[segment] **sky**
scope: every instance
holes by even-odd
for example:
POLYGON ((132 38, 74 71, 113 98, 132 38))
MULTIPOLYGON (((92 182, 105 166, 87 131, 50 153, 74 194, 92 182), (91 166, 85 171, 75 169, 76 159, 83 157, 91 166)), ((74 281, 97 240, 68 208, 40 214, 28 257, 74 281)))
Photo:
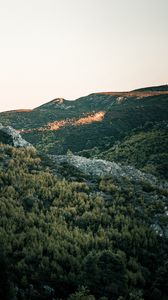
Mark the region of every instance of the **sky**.
POLYGON ((48 0, 0 0, 0 111, 22 108, 32 108, 59 97, 70 100, 75 99, 93 92, 104 91, 124 91, 146 86, 157 85, 168 83, 168 0, 48 0))

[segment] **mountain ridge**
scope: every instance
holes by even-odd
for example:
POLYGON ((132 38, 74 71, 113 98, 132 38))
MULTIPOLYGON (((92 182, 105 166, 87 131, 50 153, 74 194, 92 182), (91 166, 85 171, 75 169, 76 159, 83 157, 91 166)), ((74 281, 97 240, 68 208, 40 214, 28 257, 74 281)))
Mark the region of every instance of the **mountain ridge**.
POLYGON ((19 112, 21 113, 30 112, 34 110, 44 108, 46 105, 54 103, 61 104, 65 103, 67 104, 72 102, 79 101, 84 98, 93 96, 94 95, 107 95, 129 97, 133 96, 137 97, 142 96, 152 96, 168 94, 168 85, 166 84, 164 85, 163 85, 147 87, 136 89, 129 91, 116 91, 118 92, 113 91, 93 92, 87 95, 77 98, 69 100, 66 99, 61 97, 59 98, 55 98, 40 105, 31 109, 24 108, 5 111, 0 112, 0 114, 5 113, 12 113, 19 112))
POLYGON ((157 146, 157 151, 162 151, 158 159, 155 153, 155 159, 148 155, 149 151, 147 147, 154 147, 154 140, 158 135, 166 137, 167 135, 166 131, 168 120, 168 96, 167 85, 155 87, 145 88, 140 91, 125 92, 121 94, 99 93, 94 93, 84 97, 79 98, 74 101, 69 101, 62 98, 57 98, 31 111, 25 112, 0 113, 0 122, 5 126, 13 126, 22 136, 25 139, 33 145, 40 151, 47 154, 56 155, 65 155, 69 149, 76 155, 91 157, 99 156, 102 159, 106 159, 106 156, 111 157, 111 149, 118 143, 124 144, 121 150, 119 156, 115 155, 119 161, 124 162, 130 161, 136 164, 136 159, 131 160, 131 151, 136 150, 136 155, 140 156, 142 164, 138 167, 146 168, 150 167, 150 171, 164 175, 163 164, 166 168, 166 154, 163 150, 165 146, 161 143, 162 147, 157 146), (144 138, 138 139, 132 139, 138 146, 134 148, 130 145, 131 140, 128 136, 140 134, 147 132, 146 138, 151 134, 155 138, 149 139, 151 143, 145 143, 144 138), (133 150, 129 151, 124 150, 126 154, 124 159, 121 157, 122 149, 126 149, 126 146, 133 150), (142 143, 145 150, 144 159, 140 151, 142 148, 140 143, 142 143), (156 164, 156 168, 152 171, 150 166, 156 164), (125 146, 124 142, 128 137, 128 141, 125 146))
POLYGON ((116 96, 116 97, 120 96, 125 97, 129 97, 133 96, 138 97, 142 96, 143 97, 148 96, 152 96, 168 94, 168 85, 162 85, 160 86, 156 86, 148 87, 140 89, 137 89, 129 91, 113 92, 94 92, 89 94, 85 96, 80 97, 73 100, 67 100, 64 98, 56 98, 39 106, 34 108, 35 109, 44 108, 45 106, 46 105, 54 103, 57 101, 57 103, 62 104, 64 103, 69 104, 69 102, 75 103, 73 102, 77 101, 81 101, 82 99, 86 99, 87 97, 91 97, 95 95, 104 95, 102 94, 116 96))

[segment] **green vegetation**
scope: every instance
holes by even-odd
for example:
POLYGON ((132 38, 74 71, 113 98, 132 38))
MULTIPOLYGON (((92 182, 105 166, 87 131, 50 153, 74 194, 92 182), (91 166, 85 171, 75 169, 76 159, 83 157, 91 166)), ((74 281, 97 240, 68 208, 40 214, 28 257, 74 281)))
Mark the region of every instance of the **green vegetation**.
POLYGON ((168 242, 165 231, 167 220, 165 210, 168 193, 164 187, 151 187, 144 182, 138 185, 132 184, 126 177, 121 185, 111 178, 102 178, 93 182, 75 181, 69 182, 53 175, 43 158, 38 156, 34 149, 17 149, 10 146, 1 144, 0 149, 0 249, 0 299, 34 300, 62 299, 77 300, 112 299, 116 300, 127 299, 158 299, 165 300, 168 293, 168 242), (155 225, 159 226, 160 232, 156 230, 155 225))
MULTIPOLYGON (((168 107, 167 102, 168 98, 168 94, 159 95, 141 98, 133 96, 126 97, 124 101, 119 102, 118 96, 107 94, 92 94, 88 96, 78 99, 75 101, 68 101, 64 100, 63 105, 53 101, 39 107, 29 112, 16 112, 0 113, 0 122, 4 125, 10 125, 16 129, 31 130, 27 132, 22 132, 23 138, 33 144, 38 150, 46 153, 47 154, 66 154, 68 149, 77 154, 89 156, 94 156, 111 148, 118 141, 122 141, 125 137, 129 136, 132 130, 142 129, 143 130, 144 126, 150 126, 150 130, 157 123, 167 122, 168 116, 168 107), (95 113, 101 111, 105 111, 105 116, 103 120, 99 122, 95 122, 78 126, 76 125, 72 125, 74 119, 78 119, 90 114, 95 113), (67 120, 73 120, 68 126, 62 127, 58 130, 38 131, 40 128, 44 127, 49 123, 56 121, 67 120)), ((163 89, 168 87, 163 87, 163 89)))
POLYGON ((12 112, 0 113, 0 123, 22 130, 21 135, 37 148, 15 148, 10 146, 12 137, 0 130, 0 191, 0 299, 5 300, 139 300, 167 300, 168 290, 168 186, 166 181, 168 177, 168 135, 167 131, 168 123, 168 94, 148 94, 152 91, 167 91, 167 86, 145 88, 129 94, 92 94, 72 102, 61 99, 57 99, 28 112, 12 112), (123 177, 116 179, 109 177, 96 177, 86 174, 78 169, 76 165, 71 166, 67 163, 59 164, 45 154, 66 154, 70 157, 72 153, 89 157, 95 157, 130 165, 149 173, 146 177, 141 175, 139 180, 131 180, 132 177, 123 177), (106 112, 103 120, 86 124, 75 125, 72 121, 100 111, 106 112), (62 126, 57 130, 41 130, 50 122, 67 120, 71 119, 67 126, 62 126), (156 180, 150 174, 157 176, 156 180), (141 98, 142 91, 146 92, 141 98))
POLYGON ((168 145, 168 132, 165 124, 159 124, 159 126, 157 125, 151 129, 135 132, 134 132, 129 136, 125 138, 123 142, 113 147, 102 153, 98 154, 98 157, 106 160, 120 162, 124 164, 134 165, 136 168, 141 169, 146 172, 158 176, 162 178, 168 179, 168 151, 167 153, 168 145))

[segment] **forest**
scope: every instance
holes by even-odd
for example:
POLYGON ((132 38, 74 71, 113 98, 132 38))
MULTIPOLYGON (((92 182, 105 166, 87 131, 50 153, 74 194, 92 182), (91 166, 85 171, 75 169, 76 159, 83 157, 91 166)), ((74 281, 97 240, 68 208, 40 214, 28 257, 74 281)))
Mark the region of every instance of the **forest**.
POLYGON ((110 177, 98 178, 78 178, 72 181, 60 176, 55 175, 49 164, 37 152, 34 148, 16 148, 1 143, 0 148, 0 281, 0 299, 21 300, 59 300, 63 299, 72 300, 144 300, 166 300, 168 293, 168 240, 164 229, 167 222, 167 201, 168 191, 163 185, 155 187, 143 181, 134 185, 129 178, 123 178, 122 184, 110 177))

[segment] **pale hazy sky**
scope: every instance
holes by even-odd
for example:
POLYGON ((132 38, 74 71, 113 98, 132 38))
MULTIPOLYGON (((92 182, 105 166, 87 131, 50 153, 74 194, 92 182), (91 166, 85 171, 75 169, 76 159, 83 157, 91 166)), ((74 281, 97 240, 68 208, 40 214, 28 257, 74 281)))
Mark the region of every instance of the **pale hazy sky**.
POLYGON ((0 0, 0 111, 21 108, 31 108, 58 97, 63 97, 67 99, 74 99, 92 92, 103 91, 129 90, 140 87, 168 83, 168 0, 0 0))

